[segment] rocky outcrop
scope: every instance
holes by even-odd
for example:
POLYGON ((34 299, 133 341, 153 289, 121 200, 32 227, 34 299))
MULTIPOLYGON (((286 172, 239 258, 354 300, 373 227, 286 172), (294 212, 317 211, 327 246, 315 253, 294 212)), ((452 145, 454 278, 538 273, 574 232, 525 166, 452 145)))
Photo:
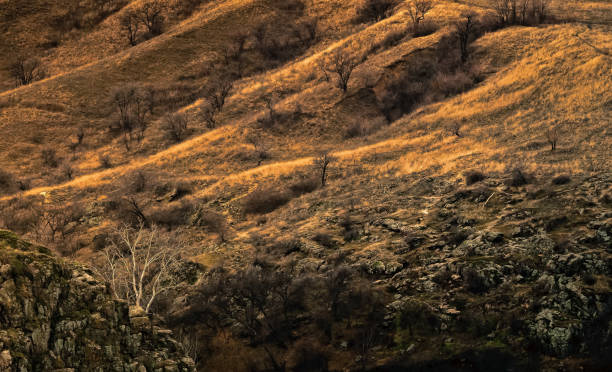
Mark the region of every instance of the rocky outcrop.
POLYGON ((193 362, 185 356, 180 345, 171 338, 171 332, 154 326, 146 314, 130 311, 126 303, 112 299, 105 285, 95 280, 87 269, 54 257, 47 249, 23 242, 11 233, 0 231, 0 371, 132 371, 136 372, 155 371, 195 371, 193 362))

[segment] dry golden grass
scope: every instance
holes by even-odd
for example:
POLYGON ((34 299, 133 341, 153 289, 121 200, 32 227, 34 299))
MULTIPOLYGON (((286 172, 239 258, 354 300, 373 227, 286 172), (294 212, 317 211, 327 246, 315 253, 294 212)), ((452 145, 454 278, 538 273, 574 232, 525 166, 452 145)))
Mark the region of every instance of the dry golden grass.
MULTIPOLYGON (((189 18, 173 25, 165 34, 130 49, 118 48, 113 30, 118 16, 111 16, 90 33, 63 44, 45 59, 54 75, 33 85, 0 93, 0 100, 12 99, 10 104, 0 107, 0 161, 11 172, 34 179, 33 188, 24 195, 52 194, 79 195, 79 202, 88 203, 112 189, 115 182, 136 169, 152 169, 170 180, 184 180, 198 185, 193 196, 222 201, 216 205, 236 222, 234 242, 245 248, 246 232, 252 229, 271 235, 287 233, 286 213, 294 214, 295 228, 310 232, 326 216, 346 209, 346 187, 361 187, 359 205, 375 206, 375 183, 426 175, 460 177, 465 169, 477 168, 497 174, 517 164, 542 172, 608 172, 612 137, 610 121, 612 86, 612 59, 600 51, 612 50, 611 25, 574 23, 536 27, 513 27, 485 35, 475 45, 474 59, 489 67, 490 73, 486 80, 468 92, 437 103, 426 104, 373 135, 345 141, 341 132, 351 121, 380 115, 374 102, 363 100, 361 86, 378 80, 388 66, 405 59, 412 51, 434 46, 449 29, 445 26, 468 8, 487 15, 492 11, 483 1, 439 2, 429 16, 442 26, 435 34, 419 38, 404 37, 398 45, 372 52, 372 47, 392 32, 403 32, 409 26, 404 11, 373 25, 353 25, 354 8, 345 1, 308 1, 307 14, 322 16, 323 37, 304 54, 278 67, 238 81, 221 116, 223 127, 203 133, 201 129, 191 138, 177 145, 167 144, 158 123, 154 122, 140 151, 126 154, 117 140, 109 142, 104 132, 112 113, 108 93, 125 80, 171 84, 182 75, 194 73, 206 63, 215 60, 227 41, 227 35, 247 21, 254 22, 267 16, 267 2, 228 0, 208 4, 189 18), (237 212, 242 197, 260 185, 284 185, 306 174, 313 174, 312 158, 322 151, 331 151, 339 159, 333 164, 330 188, 291 201, 287 207, 269 214, 267 227, 257 228, 237 212), (40 149, 51 144, 67 159, 69 139, 80 125, 89 129, 88 144, 72 162, 78 173, 74 180, 54 185, 50 181, 53 171, 41 168, 40 149), (346 97, 322 79, 316 63, 337 50, 346 50, 356 57, 368 57, 356 70, 346 97), (304 114, 278 130, 258 130, 257 119, 264 114, 263 97, 278 93, 277 111, 294 112, 299 107, 304 114), (272 158, 259 165, 248 157, 247 133, 257 133, 268 146, 272 158), (560 150, 551 154, 545 143, 545 129, 554 123, 561 125, 560 150), (331 200, 319 213, 311 217, 303 214, 316 199, 331 200), (99 165, 99 154, 110 154, 114 169, 102 170, 99 165), (448 128, 460 121, 462 137, 455 137, 448 128)), ((600 23, 610 11, 609 3, 591 1, 567 3, 577 17, 600 23)), ((220 253, 215 245, 197 259, 211 266, 236 253, 220 253)), ((203 128, 197 118, 198 101, 177 109, 189 115, 193 128, 203 128)))

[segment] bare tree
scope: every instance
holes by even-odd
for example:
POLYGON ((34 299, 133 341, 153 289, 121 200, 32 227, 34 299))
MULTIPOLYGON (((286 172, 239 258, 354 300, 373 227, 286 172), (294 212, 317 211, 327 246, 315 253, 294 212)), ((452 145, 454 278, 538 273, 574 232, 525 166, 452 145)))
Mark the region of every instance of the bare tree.
POLYGON ((553 127, 546 130, 546 137, 548 142, 551 146, 551 151, 555 151, 556 149, 559 138, 559 133, 557 127, 553 127))
POLYGON ((539 23, 543 22, 548 17, 548 13, 551 0, 532 0, 532 14, 535 20, 539 23))
POLYGON ((150 90, 141 85, 132 83, 113 90, 113 99, 118 111, 118 121, 119 127, 124 137, 124 145, 129 152, 131 142, 135 140, 141 143, 148 125, 148 117, 152 111, 153 105, 152 96, 150 90))
POLYGON ((456 121, 451 124, 450 129, 451 133, 458 137, 462 137, 461 132, 462 123, 458 121, 456 121))
POLYGON ((182 113, 172 113, 167 115, 162 119, 163 123, 163 127, 170 138, 175 142, 179 142, 183 140, 187 132, 187 120, 186 116, 182 113))
POLYGON ((511 22, 512 6, 511 4, 513 0, 495 0, 494 7, 495 10, 500 23, 503 24, 508 24, 511 22))
POLYGON ((120 26, 123 32, 128 39, 131 46, 135 46, 138 42, 137 37, 138 37, 139 25, 140 25, 138 16, 135 11, 127 11, 120 19, 120 26))
POLYGON ((337 53, 332 57, 331 62, 331 66, 326 70, 337 75, 337 87, 346 93, 348 89, 348 84, 353 71, 357 67, 358 63, 345 53, 337 53))
POLYGON ((82 146, 85 135, 85 132, 83 128, 81 127, 79 128, 78 129, 76 134, 77 138, 77 144, 82 146))
POLYGON ((217 125, 217 114, 221 112, 228 96, 233 86, 233 81, 229 79, 221 77, 218 77, 212 81, 209 87, 204 92, 204 98, 206 102, 200 105, 200 114, 208 129, 214 129, 217 125))
POLYGON ((455 23, 455 32, 459 41, 461 54, 461 58, 462 62, 466 62, 469 56, 469 49, 468 47, 470 39, 473 35, 476 24, 475 20, 476 16, 474 13, 466 13, 462 15, 462 20, 455 23))
POLYGON ((408 5, 408 14, 412 20, 413 26, 413 32, 416 33, 418 32, 418 28, 421 22, 425 19, 425 15, 432 9, 434 4, 432 0, 410 0, 407 5, 408 5))
POLYGON ((314 159, 313 163, 315 167, 319 170, 321 182, 321 186, 324 187, 326 184, 327 174, 328 168, 331 163, 336 160, 333 156, 326 152, 325 152, 320 155, 314 159))
POLYGON ((216 115, 214 111, 211 106, 206 103, 205 103, 201 105, 200 106, 200 115, 205 124, 208 129, 213 129, 215 128, 217 123, 216 119, 216 115))
POLYGON ((20 55, 12 64, 10 67, 10 73, 15 80, 18 86, 28 85, 37 80, 43 79, 45 77, 45 73, 42 67, 40 59, 36 58, 27 58, 20 55))
POLYGON ((176 286, 177 280, 173 273, 176 269, 180 261, 180 246, 162 237, 156 227, 147 229, 142 225, 137 228, 125 227, 116 230, 111 240, 111 244, 103 250, 105 260, 103 265, 97 268, 98 273, 109 283, 114 296, 119 299, 126 300, 132 306, 140 308, 149 314, 152 304, 159 295, 170 290, 176 286))
POLYGON ((233 86, 233 81, 222 77, 218 77, 212 81, 208 89, 204 93, 204 97, 208 102, 212 108, 216 113, 221 112, 226 100, 230 93, 233 86))
POLYGON ((246 138, 247 142, 253 146, 256 152, 257 166, 260 166, 262 162, 270 157, 269 150, 262 138, 258 135, 254 133, 250 133, 246 138))
POLYGON ((164 19, 163 12, 165 9, 164 3, 160 0, 149 0, 136 13, 138 18, 142 24, 146 27, 148 32, 151 36, 155 36, 160 35, 163 31, 163 27, 164 19))

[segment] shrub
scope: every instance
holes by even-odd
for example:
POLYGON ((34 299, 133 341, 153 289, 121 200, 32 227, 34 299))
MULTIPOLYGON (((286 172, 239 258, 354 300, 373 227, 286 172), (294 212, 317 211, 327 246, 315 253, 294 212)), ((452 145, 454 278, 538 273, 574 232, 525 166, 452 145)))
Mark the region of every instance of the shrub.
POLYGON ((38 225, 40 217, 39 211, 35 209, 30 201, 20 198, 16 198, 3 205, 0 209, 0 226, 20 234, 24 234, 31 231, 38 225))
POLYGON ((571 178, 567 175, 561 175, 552 179, 552 184, 557 185, 562 185, 567 184, 571 182, 571 178))
POLYGON ((407 5, 408 14, 412 21, 413 25, 413 31, 416 36, 419 32, 419 28, 420 24, 424 21, 426 14, 432 9, 434 5, 432 0, 410 0, 407 5))
POLYGON ((487 288, 483 277, 474 269, 470 267, 463 270, 464 288, 469 291, 473 293, 481 293, 486 292, 487 288))
POLYGON ((528 174, 521 169, 519 168, 514 168, 511 172, 511 177, 506 180, 506 184, 509 186, 517 187, 532 183, 533 180, 531 175, 528 174))
POLYGON ((373 22, 377 22, 388 17, 392 15, 393 11, 397 6, 400 2, 397 0, 362 0, 358 6, 357 11, 357 15, 355 19, 357 23, 373 22))
POLYGON ((287 363, 290 370, 298 372, 319 371, 327 371, 328 369, 329 356, 324 346, 318 341, 314 339, 301 339, 294 344, 287 357, 287 363))
POLYGON ((320 186, 319 180, 313 177, 305 178, 295 182, 289 186, 289 189, 294 196, 300 196, 304 194, 310 193, 316 190, 320 186))
POLYGON ((228 229, 226 218, 221 214, 211 210, 207 209, 201 205, 196 208, 195 212, 191 215, 191 224, 195 226, 205 227, 210 231, 214 233, 218 234, 220 241, 223 242, 226 240, 228 229))
POLYGON ((10 192, 13 188, 15 184, 14 178, 12 174, 4 170, 0 170, 0 192, 10 192))
POLYGON ((168 136, 172 141, 177 142, 182 141, 187 134, 187 119, 185 115, 181 113, 174 113, 168 114, 162 119, 162 125, 168 136))
POLYGON ((317 232, 312 238, 312 240, 316 242, 322 246, 330 249, 336 247, 336 241, 332 238, 330 234, 323 232, 317 232))
POLYGON ((190 221, 190 216, 192 215, 194 208, 193 202, 189 201, 183 200, 181 202, 177 202, 162 206, 152 208, 149 212, 149 221, 153 224, 165 227, 169 230, 171 230, 179 226, 188 225, 190 221))
POLYGON ((106 169, 112 168, 112 163, 109 155, 107 154, 100 154, 98 158, 98 162, 99 162, 101 168, 106 169))
POLYGON ((243 201, 243 210, 245 214, 266 214, 271 212, 287 203, 291 199, 287 192, 274 188, 258 188, 247 195, 243 201))
POLYGON ((302 249, 302 245, 301 241, 297 238, 291 238, 289 239, 283 239, 277 240, 272 244, 270 245, 269 250, 271 252, 276 252, 280 253, 284 256, 290 255, 291 253, 298 252, 302 249))
POLYGON ((470 89, 474 84, 474 80, 465 71, 459 70, 452 73, 438 73, 434 79, 433 84, 434 89, 445 97, 462 93, 470 89))
POLYGON ((13 78, 18 86, 31 84, 33 82, 37 80, 43 79, 45 76, 45 72, 42 67, 40 59, 36 58, 28 58, 20 56, 11 64, 10 69, 10 73, 13 78))
POLYGON ((144 171, 140 170, 129 173, 121 179, 122 184, 122 188, 125 192, 130 194, 143 192, 146 188, 148 183, 148 178, 144 171))
POLYGON ((482 181, 487 178, 486 177, 482 172, 473 170, 465 173, 465 179, 466 185, 471 185, 478 182, 482 181))
POLYGON ((345 130, 344 137, 348 139, 351 138, 367 136, 377 131, 386 125, 386 120, 382 117, 377 117, 377 118, 365 120, 358 120, 352 121, 349 125, 345 130))
POLYGON ((56 150, 50 148, 46 148, 42 150, 41 155, 43 162, 44 165, 50 167, 54 168, 58 167, 59 163, 59 159, 58 159, 56 150))
POLYGON ((421 37, 433 34, 434 33, 439 29, 439 27, 435 22, 428 20, 423 22, 422 22, 416 30, 413 30, 413 36, 416 37, 421 37))

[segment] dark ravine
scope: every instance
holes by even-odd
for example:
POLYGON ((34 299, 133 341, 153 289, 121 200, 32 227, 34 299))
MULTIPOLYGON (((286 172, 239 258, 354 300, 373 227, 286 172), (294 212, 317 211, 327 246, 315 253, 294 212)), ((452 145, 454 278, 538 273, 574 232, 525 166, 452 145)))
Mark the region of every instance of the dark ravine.
POLYGON ((186 372, 195 370, 193 361, 185 356, 182 346, 171 337, 171 332, 154 325, 145 314, 130 309, 127 303, 112 299, 105 285, 95 280, 86 268, 56 258, 45 248, 26 243, 10 232, 0 231, 0 371, 83 371, 186 372))

